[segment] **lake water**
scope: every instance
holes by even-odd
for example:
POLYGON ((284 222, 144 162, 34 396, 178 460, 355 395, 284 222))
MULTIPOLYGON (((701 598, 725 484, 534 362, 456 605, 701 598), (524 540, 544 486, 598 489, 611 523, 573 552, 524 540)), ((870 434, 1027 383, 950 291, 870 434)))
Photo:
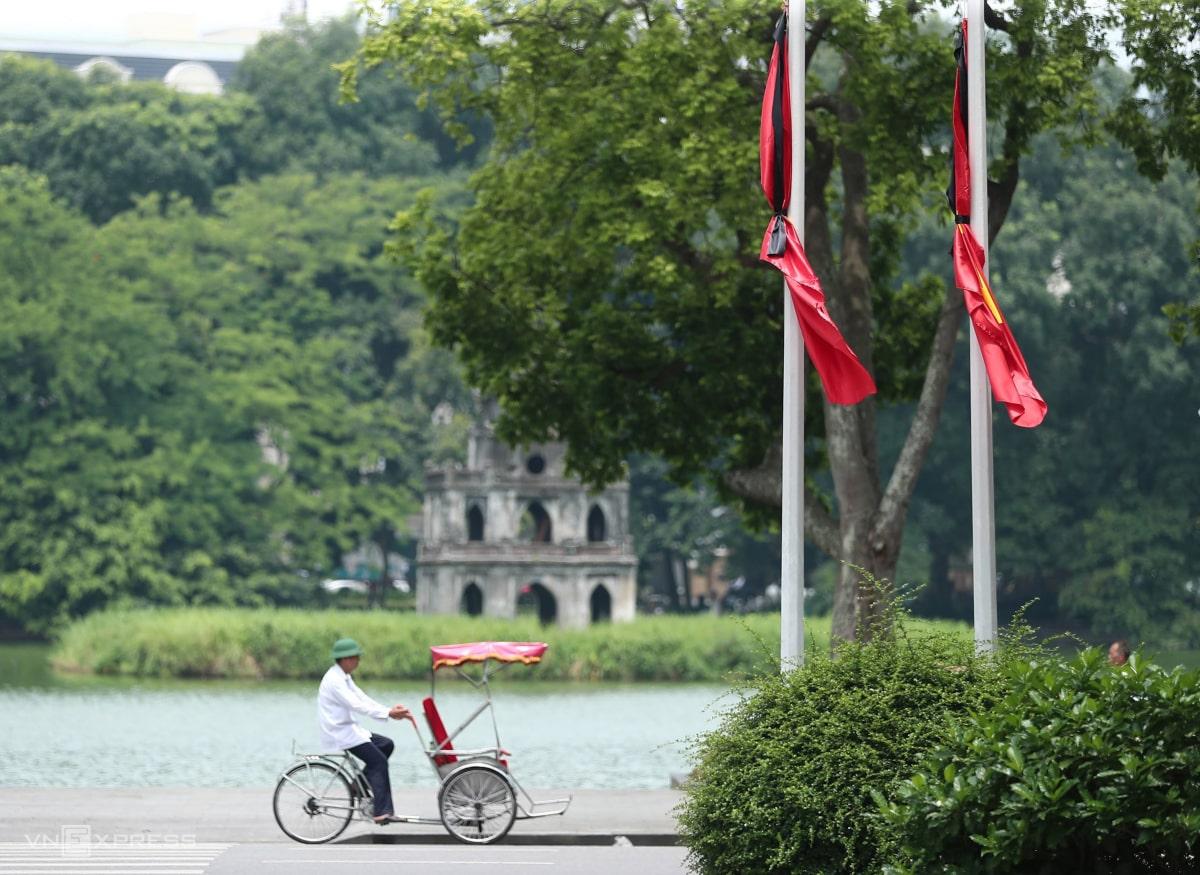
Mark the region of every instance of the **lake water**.
MULTIPOLYGON (((47 646, 0 644, 0 786, 122 787, 127 786, 269 786, 291 759, 293 741, 297 750, 316 751, 315 680, 308 682, 166 681, 60 676, 49 670, 47 646)), ((526 787, 644 789, 667 788, 671 774, 689 769, 687 739, 713 726, 732 700, 726 687, 706 684, 565 684, 515 681, 505 678, 492 685, 502 745, 514 753, 510 767, 526 787)), ((385 727, 365 718, 362 725, 394 738, 398 747, 390 763, 394 783, 411 786, 437 786, 410 724, 391 722, 385 727)), ((467 685, 439 672, 437 701, 448 728, 456 727, 482 699, 467 685)), ((377 681, 363 685, 372 697, 385 704, 401 702, 418 711, 428 685, 377 681)), ((485 716, 475 725, 487 732, 465 733, 458 747, 489 744, 491 728, 485 716)))

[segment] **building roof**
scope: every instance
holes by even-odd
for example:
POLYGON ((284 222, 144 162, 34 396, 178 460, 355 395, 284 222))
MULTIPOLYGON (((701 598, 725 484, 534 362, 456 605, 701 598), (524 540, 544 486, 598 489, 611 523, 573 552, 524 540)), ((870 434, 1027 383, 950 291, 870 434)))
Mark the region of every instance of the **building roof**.
MULTIPOLYGON (((169 71, 182 62, 193 61, 204 63, 214 71, 222 83, 228 82, 237 66, 238 60, 221 60, 199 57, 185 57, 179 54, 158 56, 125 54, 110 52, 83 53, 77 52, 26 50, 19 50, 23 55, 52 61, 61 67, 72 70, 91 59, 100 58, 111 60, 132 71, 132 79, 139 81, 163 81, 169 71)), ((17 51, 0 42, 0 53, 7 51, 17 51)))

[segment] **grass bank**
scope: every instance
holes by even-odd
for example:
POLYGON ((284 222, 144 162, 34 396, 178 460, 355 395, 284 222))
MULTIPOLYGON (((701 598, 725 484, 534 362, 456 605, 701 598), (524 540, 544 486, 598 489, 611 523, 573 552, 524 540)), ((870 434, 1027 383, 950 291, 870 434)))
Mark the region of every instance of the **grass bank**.
MULTIPOLYGON (((329 648, 337 637, 354 636, 367 652, 359 671, 364 678, 422 679, 428 676, 430 645, 478 640, 546 640, 552 647, 541 665, 520 675, 543 680, 665 681, 720 681, 772 669, 769 657, 779 652, 779 618, 777 614, 714 617, 710 615, 640 617, 632 623, 595 625, 581 631, 541 626, 535 621, 376 612, 275 609, 183 608, 114 610, 92 615, 65 628, 52 654, 52 664, 61 671, 147 677, 206 678, 313 678, 329 666, 329 648)), ((810 647, 828 647, 829 618, 812 618, 807 626, 810 647)), ((961 624, 937 623, 938 628, 964 628, 961 624)))

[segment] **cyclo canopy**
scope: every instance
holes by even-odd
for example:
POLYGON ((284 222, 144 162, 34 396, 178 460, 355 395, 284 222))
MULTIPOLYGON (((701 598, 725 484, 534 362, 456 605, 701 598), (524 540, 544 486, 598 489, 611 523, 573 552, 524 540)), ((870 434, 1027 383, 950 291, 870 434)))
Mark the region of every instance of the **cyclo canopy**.
POLYGON ((458 644, 436 645, 430 647, 433 671, 445 667, 454 667, 469 663, 481 663, 491 660, 502 663, 521 663, 527 665, 538 663, 549 644, 542 642, 502 642, 486 641, 458 644))

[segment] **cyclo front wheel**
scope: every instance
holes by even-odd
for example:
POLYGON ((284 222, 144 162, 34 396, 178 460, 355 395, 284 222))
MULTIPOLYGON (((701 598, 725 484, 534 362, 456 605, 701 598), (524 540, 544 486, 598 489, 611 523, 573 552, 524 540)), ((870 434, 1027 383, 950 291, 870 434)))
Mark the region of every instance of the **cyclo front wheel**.
POLYGON ((317 844, 327 842, 339 836, 346 828, 354 814, 357 801, 343 773, 331 764, 319 761, 306 761, 293 766, 282 776, 275 789, 273 801, 274 816, 281 830, 293 840, 308 844, 317 844))
POLYGON ((515 819, 517 809, 515 792, 507 778, 497 768, 481 765, 468 765, 452 773, 443 785, 439 794, 439 809, 442 822, 448 832, 459 841, 471 844, 488 844, 502 839, 509 831, 515 819))

